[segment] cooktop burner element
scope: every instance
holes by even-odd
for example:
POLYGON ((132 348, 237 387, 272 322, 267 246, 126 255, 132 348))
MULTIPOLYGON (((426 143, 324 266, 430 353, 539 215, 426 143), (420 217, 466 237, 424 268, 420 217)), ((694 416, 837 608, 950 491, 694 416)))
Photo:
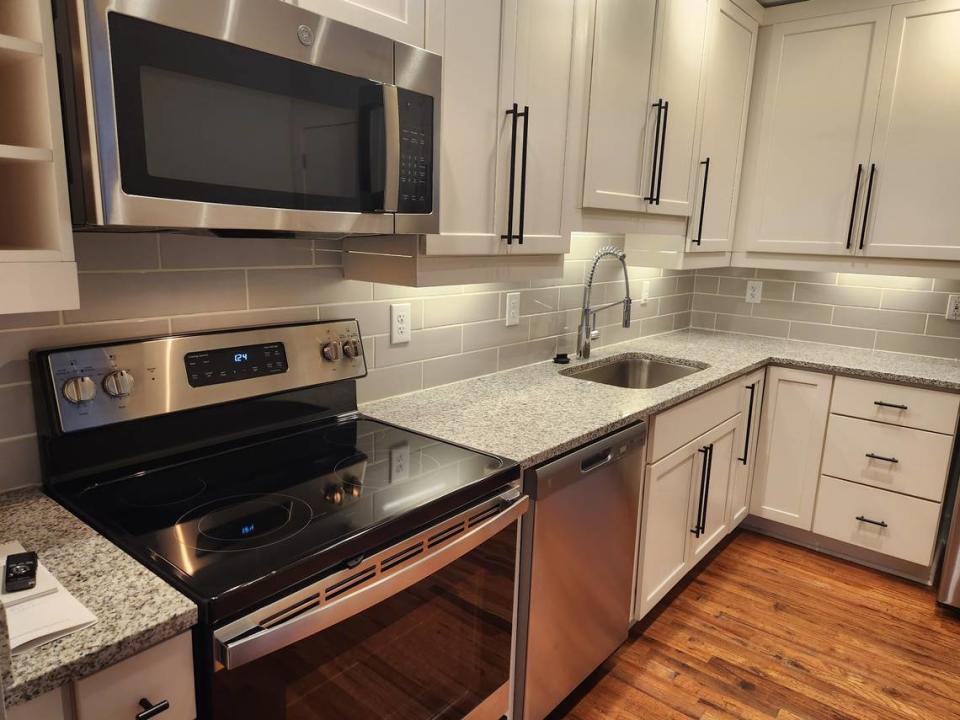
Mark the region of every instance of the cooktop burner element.
POLYGON ((284 540, 301 531, 308 525, 313 515, 309 505, 295 497, 280 495, 243 495, 224 498, 199 507, 187 513, 177 521, 177 526, 195 526, 195 533, 185 533, 185 537, 194 536, 193 547, 200 551, 213 552, 238 552, 255 549, 284 540))

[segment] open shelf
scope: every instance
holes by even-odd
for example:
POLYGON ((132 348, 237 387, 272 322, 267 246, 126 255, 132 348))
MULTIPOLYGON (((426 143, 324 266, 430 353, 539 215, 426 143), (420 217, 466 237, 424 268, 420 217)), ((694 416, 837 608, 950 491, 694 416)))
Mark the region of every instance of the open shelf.
POLYGON ((37 58, 42 56, 43 52, 43 46, 37 42, 9 35, 0 34, 0 65, 18 62, 31 58, 37 58))
POLYGON ((0 250, 60 250, 63 232, 62 217, 57 201, 59 197, 56 179, 57 167, 53 162, 28 162, 0 160, 0 226, 3 230, 0 234, 0 250))
POLYGON ((0 163, 15 162, 28 162, 37 163, 52 162, 53 158, 53 153, 51 149, 43 148, 0 144, 0 163))
POLYGON ((44 43, 40 4, 42 0, 0 0, 0 34, 24 39, 39 44, 44 43))

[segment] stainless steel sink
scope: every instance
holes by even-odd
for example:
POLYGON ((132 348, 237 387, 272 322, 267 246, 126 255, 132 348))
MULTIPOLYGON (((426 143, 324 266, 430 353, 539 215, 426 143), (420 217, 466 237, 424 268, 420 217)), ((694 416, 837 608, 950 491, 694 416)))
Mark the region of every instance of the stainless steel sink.
POLYGON ((647 358, 622 358, 584 369, 573 369, 563 372, 565 376, 631 389, 645 389, 657 387, 697 372, 705 368, 676 362, 664 361, 647 358))

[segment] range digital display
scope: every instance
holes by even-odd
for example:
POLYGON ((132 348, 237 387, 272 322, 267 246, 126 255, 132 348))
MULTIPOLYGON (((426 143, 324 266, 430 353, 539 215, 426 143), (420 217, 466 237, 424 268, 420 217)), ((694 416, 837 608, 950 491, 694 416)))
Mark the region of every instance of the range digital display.
POLYGON ((192 352, 185 355, 184 360, 189 384, 193 387, 199 387, 247 379, 267 375, 285 373, 288 367, 283 343, 277 342, 249 346, 192 352))

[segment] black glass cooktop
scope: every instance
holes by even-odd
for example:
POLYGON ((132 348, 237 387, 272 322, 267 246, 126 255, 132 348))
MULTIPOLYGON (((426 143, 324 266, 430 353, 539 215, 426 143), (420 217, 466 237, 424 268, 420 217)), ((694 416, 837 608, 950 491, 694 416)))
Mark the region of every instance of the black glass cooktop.
POLYGON ((109 481, 79 480, 57 487, 56 496, 118 544, 179 585, 200 601, 223 602, 223 609, 235 609, 400 538, 404 534, 496 491, 520 472, 507 461, 364 418, 336 422, 210 454, 181 464, 109 481))

